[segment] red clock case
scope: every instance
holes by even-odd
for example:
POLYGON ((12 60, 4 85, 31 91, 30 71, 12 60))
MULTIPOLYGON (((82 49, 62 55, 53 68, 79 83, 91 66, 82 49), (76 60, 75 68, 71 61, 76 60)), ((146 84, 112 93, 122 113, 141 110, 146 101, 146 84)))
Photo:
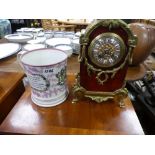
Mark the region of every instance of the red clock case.
MULTIPOLYGON (((81 36, 80 41, 81 47, 80 54, 78 58, 80 65, 80 73, 77 75, 75 83, 73 87, 73 95, 74 97, 72 102, 75 103, 80 99, 84 97, 88 98, 97 102, 100 103, 109 99, 113 99, 118 101, 120 107, 124 107, 123 98, 127 97, 127 90, 125 87, 125 77, 127 72, 128 66, 132 59, 132 52, 137 43, 137 38, 133 34, 127 24, 120 20, 111 20, 105 19, 107 20, 97 20, 91 23, 87 28, 85 33, 81 36), (95 42, 98 42, 101 37, 107 38, 111 37, 119 40, 120 49, 119 51, 121 55, 116 61, 116 63, 109 65, 99 64, 96 61, 96 55, 95 58, 92 52, 95 42)), ((97 51, 102 53, 105 47, 101 43, 102 48, 97 51)), ((112 52, 116 52, 113 49, 112 52)), ((102 62, 104 59, 102 56, 102 62)), ((111 49, 108 50, 111 52, 111 49)))
MULTIPOLYGON (((128 66, 128 60, 126 63, 123 68, 118 71, 113 78, 109 78, 103 85, 99 84, 97 80, 96 79, 96 73, 91 72, 91 76, 89 76, 87 71, 87 67, 85 64, 84 59, 80 64, 80 85, 86 89, 87 90, 92 91, 96 91, 111 92, 116 90, 122 88, 122 87, 124 83, 125 78, 128 66)), ((100 34, 103 33, 109 32, 114 33, 120 36, 123 40, 126 46, 126 53, 122 60, 117 64, 114 66, 112 67, 114 68, 118 66, 124 61, 128 51, 129 50, 128 41, 129 38, 127 33, 120 27, 110 30, 106 27, 100 26, 93 31, 92 32, 89 36, 89 41, 86 47, 85 54, 86 57, 88 57, 88 48, 92 40, 100 34)), ((90 60, 89 59, 89 63, 93 65, 94 65, 90 60)), ((111 74, 110 72, 109 74, 111 74)), ((102 78, 104 78, 103 76, 102 78)), ((82 51, 82 48, 81 49, 82 51)), ((96 67, 97 69, 97 66, 96 67)))

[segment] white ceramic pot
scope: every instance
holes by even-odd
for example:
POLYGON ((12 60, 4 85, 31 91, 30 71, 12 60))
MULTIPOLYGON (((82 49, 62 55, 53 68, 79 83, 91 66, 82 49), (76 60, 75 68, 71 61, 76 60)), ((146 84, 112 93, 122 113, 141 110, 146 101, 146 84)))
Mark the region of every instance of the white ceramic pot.
POLYGON ((67 58, 67 56, 63 51, 55 49, 50 48, 48 49, 43 49, 35 50, 27 52, 21 52, 17 55, 20 62, 28 78, 30 85, 32 89, 31 96, 32 101, 36 104, 43 107, 49 107, 57 105, 65 101, 68 95, 68 88, 66 78, 67 58))
POLYGON ((68 58, 69 57, 72 55, 73 51, 72 47, 68 45, 56 45, 55 48, 63 51, 67 54, 68 58))
POLYGON ((56 47, 54 46, 62 44, 67 45, 71 45, 71 40, 68 38, 50 38, 52 39, 48 39, 45 41, 46 45, 50 46, 51 47, 56 47))
POLYGON ((32 44, 37 44, 44 43, 46 39, 45 37, 36 37, 38 38, 27 41, 27 43, 32 44))
POLYGON ((37 49, 41 49, 46 47, 46 45, 42 44, 27 44, 23 46, 23 50, 25 51, 29 51, 37 49))
POLYGON ((31 34, 24 33, 20 34, 14 34, 6 35, 5 37, 8 41, 18 43, 25 43, 33 38, 33 35, 31 34))
POLYGON ((74 39, 72 38, 75 36, 74 32, 65 32, 64 35, 65 39, 66 38, 74 39))
POLYGON ((64 32, 62 31, 55 31, 54 34, 55 39, 56 38, 60 38, 64 36, 64 32))

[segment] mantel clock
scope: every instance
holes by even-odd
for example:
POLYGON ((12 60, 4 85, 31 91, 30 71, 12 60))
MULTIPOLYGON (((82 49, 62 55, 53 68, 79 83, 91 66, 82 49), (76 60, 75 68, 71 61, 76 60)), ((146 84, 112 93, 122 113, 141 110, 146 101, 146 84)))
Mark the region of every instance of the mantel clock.
POLYGON ((128 65, 132 60, 132 49, 136 46, 137 40, 136 36, 134 36, 127 24, 121 20, 110 20, 96 20, 91 23, 86 29, 85 33, 80 37, 80 47, 81 45, 80 53, 78 58, 80 65, 80 73, 78 73, 76 78, 76 82, 73 88, 73 93, 74 97, 73 102, 75 102, 82 97, 86 97, 100 103, 109 99, 114 99, 118 100, 120 107, 124 106, 123 98, 127 96, 127 90, 125 87, 125 77, 128 69, 128 65))

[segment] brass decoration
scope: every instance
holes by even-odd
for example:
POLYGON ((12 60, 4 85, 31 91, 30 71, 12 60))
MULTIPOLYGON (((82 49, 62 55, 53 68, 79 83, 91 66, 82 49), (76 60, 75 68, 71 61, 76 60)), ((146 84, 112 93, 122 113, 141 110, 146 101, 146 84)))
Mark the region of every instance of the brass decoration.
POLYGON ((89 64, 87 59, 85 56, 85 63, 87 66, 87 71, 89 76, 90 74, 90 70, 94 72, 98 72, 96 79, 98 80, 99 84, 100 84, 104 85, 102 84, 107 81, 108 77, 106 80, 105 79, 103 83, 102 80, 98 77, 100 77, 100 75, 104 73, 106 77, 107 72, 108 73, 112 73, 112 76, 111 77, 112 79, 117 72, 119 70, 124 67, 124 66, 128 60, 130 55, 130 53, 128 53, 124 61, 119 67, 111 69, 112 70, 104 70, 95 68, 90 64, 89 64))
POLYGON ((77 75, 76 74, 75 83, 73 87, 73 95, 74 97, 72 103, 76 103, 81 97, 82 99, 85 89, 80 86, 80 80, 79 82, 80 78, 79 73, 77 75))
POLYGON ((132 53, 133 49, 134 48, 135 48, 137 44, 138 38, 134 35, 133 34, 133 38, 128 40, 129 50, 130 55, 129 60, 129 64, 132 64, 133 52, 132 53))
POLYGON ((96 78, 99 83, 99 84, 104 85, 102 84, 108 80, 108 74, 107 74, 103 72, 99 72, 96 77, 96 78), (105 77, 104 80, 101 80, 100 77, 103 73, 105 77))
POLYGON ((82 44, 82 48, 81 52, 78 57, 78 62, 82 62, 84 57, 85 57, 85 49, 87 44, 89 40, 88 38, 83 37, 83 34, 80 39, 80 44, 82 44))
POLYGON ((126 88, 125 87, 125 82, 123 86, 123 87, 113 92, 100 92, 88 91, 84 88, 81 86, 80 85, 80 77, 78 73, 76 77, 76 82, 73 87, 73 94, 74 98, 72 102, 73 103, 75 103, 82 98, 85 97, 89 98, 99 103, 103 102, 104 101, 108 101, 106 100, 112 99, 118 102, 120 107, 124 107, 125 106, 123 100, 123 99, 127 97, 128 92, 126 88))
POLYGON ((129 37, 129 41, 131 38, 131 40, 135 40, 135 38, 133 38, 133 35, 129 27, 124 21, 117 19, 118 20, 114 19, 110 19, 112 20, 107 19, 103 20, 105 19, 101 20, 96 20, 87 27, 84 38, 89 38, 89 36, 92 32, 93 30, 100 26, 107 27, 109 27, 109 29, 117 28, 118 26, 123 28, 127 33, 129 37))
MULTIPOLYGON (((99 84, 102 85, 110 78, 114 78, 116 73, 125 66, 128 62, 132 64, 132 52, 137 43, 137 37, 133 35, 129 27, 126 23, 121 20, 111 20, 105 19, 107 20, 95 20, 87 27, 86 31, 80 38, 81 50, 78 59, 79 62, 85 64, 87 68, 87 72, 90 77, 92 73, 96 74, 96 79, 99 84), (117 61, 113 64, 109 66, 111 67, 98 63, 100 62, 96 61, 91 52, 94 44, 98 40, 103 37, 108 38, 109 36, 118 40, 119 41, 120 49, 120 59, 116 60, 117 61), (120 27, 127 33, 128 37, 127 48, 122 38, 118 35, 114 33, 108 32, 106 32, 102 34, 100 34, 90 42, 89 38, 91 34, 96 28, 101 27, 99 26, 109 28, 109 30, 112 30, 117 28, 120 27), (92 62, 92 63, 89 62, 84 52, 88 52, 88 56, 92 62), (122 58, 124 58, 124 60, 119 66, 115 67, 116 64, 119 63, 122 58), (86 47, 88 47, 88 51, 86 51, 86 47), (127 52, 126 56, 125 52, 127 52)), ((79 74, 77 74, 76 81, 73 88, 73 94, 74 96, 73 103, 77 102, 80 98, 85 97, 89 98, 99 103, 100 103, 109 99, 112 99, 118 102, 120 107, 124 107, 125 106, 123 100, 127 95, 127 90, 124 84, 122 88, 113 92, 89 91, 84 88, 80 85, 80 78, 79 74)), ((109 48, 108 46, 110 52, 114 52, 113 46, 109 44, 109 48)), ((103 48, 105 47, 100 47, 103 48)))
POLYGON ((108 27, 109 27, 109 31, 110 30, 114 28, 118 28, 120 24, 115 20, 109 20, 111 21, 107 20, 109 21, 106 20, 104 24, 103 25, 103 26, 108 27))
POLYGON ((85 51, 86 45, 83 45, 82 50, 82 54, 78 56, 78 62, 82 62, 84 57, 85 57, 85 51))
POLYGON ((88 54, 92 62, 96 65, 103 68, 111 66, 109 67, 111 67, 118 63, 120 61, 124 54, 126 49, 125 46, 124 42, 121 37, 116 34, 112 33, 105 33, 98 35, 91 43, 88 50, 88 54), (116 52, 117 49, 117 53, 120 53, 119 57, 117 57, 117 61, 116 59, 114 63, 112 63, 108 64, 108 65, 104 63, 103 62, 105 58, 107 56, 112 58, 112 57, 116 52), (98 49, 95 48, 97 54, 98 52, 98 56, 102 57, 102 61, 100 63, 99 61, 95 59, 95 55, 96 54, 92 55, 94 50, 94 46, 95 46, 97 45, 99 46, 98 49), (104 40, 102 39, 107 39, 108 37, 108 43, 107 40, 104 40), (102 44, 98 41, 101 40, 102 42, 102 44), (109 39, 113 39, 112 41, 109 39), (106 41, 106 43, 104 42, 106 41), (103 58, 104 55, 104 59, 103 58), (116 46, 118 47, 115 47, 116 46))
POLYGON ((129 38, 128 41, 129 48, 130 58, 130 64, 132 60, 132 49, 136 46, 137 42, 137 37, 134 35, 133 34, 130 29, 129 27, 124 21, 120 20, 111 19, 111 20, 106 19, 104 20, 93 20, 95 21, 91 23, 87 28, 85 34, 81 36, 80 41, 81 45, 84 45, 85 44, 86 46, 89 40, 89 36, 92 32, 93 30, 99 26, 109 27, 109 29, 116 28, 118 26, 122 27, 122 30, 123 28, 125 32, 127 32, 129 38))
POLYGON ((109 99, 113 99, 113 97, 111 96, 105 97, 107 96, 95 96, 89 95, 85 95, 85 97, 92 99, 92 100, 97 102, 98 103, 102 103, 100 102, 107 101, 109 99))

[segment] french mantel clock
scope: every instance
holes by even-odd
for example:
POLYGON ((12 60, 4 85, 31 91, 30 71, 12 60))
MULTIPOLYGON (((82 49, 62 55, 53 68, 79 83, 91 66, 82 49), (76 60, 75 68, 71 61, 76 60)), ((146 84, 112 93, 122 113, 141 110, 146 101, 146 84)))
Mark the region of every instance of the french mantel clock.
POLYGON ((124 107, 123 97, 124 99, 127 95, 127 90, 125 87, 125 77, 128 69, 128 65, 132 60, 132 51, 135 46, 137 42, 137 38, 133 34, 126 23, 121 20, 110 20, 96 20, 91 23, 86 29, 85 33, 80 37, 80 47, 81 45, 80 53, 78 58, 80 65, 80 73, 77 74, 76 78, 76 82, 73 88, 73 95, 74 97, 73 102, 77 101, 83 97, 89 98, 99 103, 106 101, 109 99, 113 99, 118 101, 120 107, 124 107))

